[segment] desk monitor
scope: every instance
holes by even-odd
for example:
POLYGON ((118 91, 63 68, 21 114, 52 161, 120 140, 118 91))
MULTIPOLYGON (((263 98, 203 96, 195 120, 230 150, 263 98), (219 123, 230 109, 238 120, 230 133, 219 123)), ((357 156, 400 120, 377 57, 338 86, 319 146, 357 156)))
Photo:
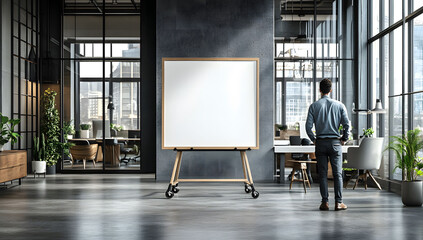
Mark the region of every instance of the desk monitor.
POLYGON ((140 138, 141 134, 140 135, 140 130, 128 130, 128 138, 140 138))
MULTIPOLYGON (((94 120, 92 121, 93 125, 93 137, 97 139, 99 138, 103 138, 103 120, 94 120)), ((110 137, 110 122, 109 120, 105 120, 105 138, 110 137)))

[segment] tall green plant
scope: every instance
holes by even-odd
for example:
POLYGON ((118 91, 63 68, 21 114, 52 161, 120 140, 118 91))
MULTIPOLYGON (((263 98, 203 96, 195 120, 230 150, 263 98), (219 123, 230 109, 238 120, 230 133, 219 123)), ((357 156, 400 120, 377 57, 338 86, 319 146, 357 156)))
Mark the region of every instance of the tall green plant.
POLYGON ((68 121, 63 121, 63 126, 62 131, 63 129, 63 135, 65 136, 69 135, 73 135, 75 134, 75 130, 73 124, 72 125, 72 120, 68 121))
POLYGON ((390 137, 393 139, 389 144, 386 150, 393 150, 395 153, 397 159, 395 169, 400 168, 405 172, 406 181, 412 181, 416 180, 417 175, 422 175, 423 173, 420 169, 423 167, 420 158, 418 157, 418 153, 423 150, 423 140, 420 129, 409 130, 409 131, 401 137, 397 136, 390 137))
POLYGON ((44 161, 46 160, 45 149, 45 138, 43 132, 41 135, 41 139, 38 137, 34 137, 33 142, 33 159, 36 161, 44 161))
POLYGON ((62 146, 60 139, 60 118, 59 113, 55 105, 55 98, 57 93, 49 88, 44 91, 42 99, 42 109, 41 130, 45 136, 45 154, 46 158, 47 166, 53 166, 57 163, 60 158, 61 154, 62 146))
POLYGON ((76 145, 70 142, 69 143, 67 136, 75 134, 75 131, 72 122, 72 120, 68 121, 64 121, 63 124, 62 133, 63 131, 63 140, 62 147, 64 156, 70 157, 70 148, 76 145))

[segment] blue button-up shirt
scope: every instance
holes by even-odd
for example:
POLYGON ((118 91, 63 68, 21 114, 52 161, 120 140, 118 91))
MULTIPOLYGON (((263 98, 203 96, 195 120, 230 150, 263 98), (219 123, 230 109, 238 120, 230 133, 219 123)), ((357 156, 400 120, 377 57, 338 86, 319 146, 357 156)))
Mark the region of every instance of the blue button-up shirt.
POLYGON ((314 142, 318 138, 340 138, 344 141, 348 140, 349 134, 350 124, 345 106, 344 104, 338 101, 332 99, 325 94, 321 99, 313 103, 309 108, 308 114, 306 122, 306 130, 310 140, 314 142), (343 133, 342 137, 338 130, 341 123, 343 127, 343 133), (312 131, 313 124, 315 125, 316 135, 312 131))

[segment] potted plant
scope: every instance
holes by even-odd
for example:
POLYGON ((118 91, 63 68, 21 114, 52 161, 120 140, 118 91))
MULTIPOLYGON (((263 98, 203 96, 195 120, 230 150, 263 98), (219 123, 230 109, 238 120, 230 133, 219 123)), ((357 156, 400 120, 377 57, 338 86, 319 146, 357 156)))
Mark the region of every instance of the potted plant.
POLYGON ((73 124, 72 125, 72 120, 68 121, 64 121, 63 123, 63 127, 62 129, 63 133, 63 136, 66 136, 66 139, 72 139, 74 134, 75 134, 75 130, 73 124))
POLYGON ((423 139, 421 136, 421 129, 413 129, 415 130, 410 130, 404 135, 400 137, 396 136, 390 137, 393 139, 388 145, 387 149, 393 150, 396 156, 397 161, 394 170, 398 168, 402 169, 403 173, 403 180, 401 189, 402 201, 404 205, 409 206, 421 206, 423 202, 422 189, 422 181, 417 179, 417 175, 423 175, 423 170, 422 172, 423 165, 422 161, 420 157, 418 157, 418 153, 423 150, 423 139))
POLYGON ((17 142, 20 136, 19 134, 14 132, 14 128, 18 123, 19 125, 20 119, 10 119, 6 116, 4 116, 1 112, 0 114, 1 133, 0 140, 0 152, 3 151, 3 146, 10 141, 12 145, 17 142))
POLYGON ((280 129, 282 125, 280 124, 275 124, 275 137, 279 137, 280 135, 280 129))
POLYGON ((89 138, 89 130, 91 127, 91 125, 89 124, 80 124, 80 137, 83 138, 89 138))
POLYGON ((112 137, 116 137, 117 136, 117 132, 121 131, 123 128, 123 127, 117 124, 115 124, 111 123, 110 126, 111 131, 112 135, 112 137))
POLYGON ((37 174, 46 173, 46 166, 45 145, 45 139, 44 134, 41 134, 41 139, 38 137, 34 137, 33 142, 32 155, 33 159, 32 164, 32 170, 34 174, 34 178, 36 173, 37 174))
POLYGON ((363 137, 373 137, 374 131, 372 128, 367 128, 369 129, 363 129, 363 137))
POLYGON ((56 162, 60 159, 61 155, 62 147, 60 139, 60 119, 58 110, 55 104, 55 98, 57 93, 49 88, 44 91, 42 98, 42 104, 41 127, 41 131, 45 136, 45 160, 47 164, 47 174, 55 174, 56 170, 56 162))

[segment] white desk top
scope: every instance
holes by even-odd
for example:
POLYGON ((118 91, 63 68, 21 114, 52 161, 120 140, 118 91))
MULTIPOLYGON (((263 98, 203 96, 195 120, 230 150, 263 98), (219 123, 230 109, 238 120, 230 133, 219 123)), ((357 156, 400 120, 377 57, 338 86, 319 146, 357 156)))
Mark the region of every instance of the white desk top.
MULTIPOLYGON (((274 148, 274 153, 310 153, 315 152, 315 146, 313 145, 302 146, 296 145, 275 145, 274 148)), ((352 145, 343 145, 342 147, 342 151, 343 153, 347 153, 349 147, 355 147, 352 145)), ((359 146, 354 146, 357 147, 359 146)))

